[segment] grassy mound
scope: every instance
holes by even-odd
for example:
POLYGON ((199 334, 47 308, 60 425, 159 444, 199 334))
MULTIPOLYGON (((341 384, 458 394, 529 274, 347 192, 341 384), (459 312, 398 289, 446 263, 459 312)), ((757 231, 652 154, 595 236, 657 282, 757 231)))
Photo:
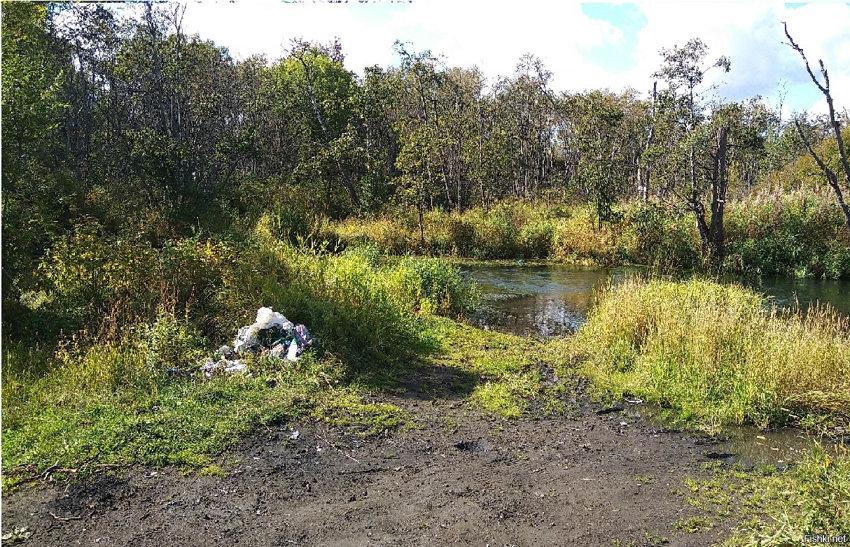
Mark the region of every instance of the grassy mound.
POLYGON ((781 313, 767 307, 765 299, 744 287, 694 280, 685 283, 631 280, 605 293, 572 343, 572 357, 584 373, 599 387, 619 396, 630 394, 675 408, 682 418, 694 420, 709 428, 724 424, 752 423, 761 426, 778 425, 819 415, 831 415, 837 418, 850 417, 850 321, 824 306, 805 315, 781 313))
POLYGON ((208 465, 212 456, 260 424, 305 417, 323 418, 368 435, 402 425, 409 419, 399 407, 364 403, 359 394, 386 386, 410 365, 412 357, 436 344, 425 326, 437 313, 456 317, 471 305, 475 293, 454 267, 443 261, 412 258, 386 259, 370 248, 353 248, 336 255, 291 245, 271 235, 266 218, 259 223, 251 242, 176 240, 154 249, 150 244, 108 239, 92 231, 79 232, 55 246, 45 267, 44 291, 33 299, 14 332, 3 334, 3 481, 9 487, 52 467, 71 470, 79 475, 105 465, 145 464, 208 465), (194 372, 204 356, 233 339, 238 326, 249 323, 261 304, 284 312, 291 320, 308 325, 321 344, 295 365, 275 358, 247 357, 250 375, 207 380, 197 374, 186 376, 178 371, 194 372), (65 317, 58 334, 50 318, 65 317))

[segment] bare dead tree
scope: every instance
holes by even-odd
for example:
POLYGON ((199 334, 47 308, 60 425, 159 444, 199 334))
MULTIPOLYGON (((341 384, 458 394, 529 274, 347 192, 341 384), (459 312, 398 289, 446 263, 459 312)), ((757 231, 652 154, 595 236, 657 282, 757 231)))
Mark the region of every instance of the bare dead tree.
POLYGON ((824 173, 828 183, 832 189, 843 212, 848 231, 850 231, 850 206, 845 202, 843 192, 850 192, 850 164, 848 160, 841 133, 841 125, 837 118, 831 93, 828 72, 822 60, 818 60, 822 81, 815 75, 803 50, 792 38, 787 27, 787 23, 783 22, 785 34, 789 41, 788 45, 798 52, 803 60, 807 71, 812 81, 825 97, 828 107, 829 121, 834 133, 844 177, 844 188, 842 188, 837 175, 816 152, 802 129, 799 118, 794 119, 795 126, 800 137, 809 153, 824 173))

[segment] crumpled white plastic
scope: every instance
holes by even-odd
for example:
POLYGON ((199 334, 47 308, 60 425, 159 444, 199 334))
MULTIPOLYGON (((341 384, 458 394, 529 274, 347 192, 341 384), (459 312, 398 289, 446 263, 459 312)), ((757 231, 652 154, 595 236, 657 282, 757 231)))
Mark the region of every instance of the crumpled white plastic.
POLYGON ((275 312, 270 308, 262 307, 257 310, 255 322, 251 325, 241 327, 238 332, 233 344, 233 349, 237 354, 250 347, 259 345, 258 335, 260 331, 277 326, 286 331, 294 328, 294 324, 279 312, 275 312))

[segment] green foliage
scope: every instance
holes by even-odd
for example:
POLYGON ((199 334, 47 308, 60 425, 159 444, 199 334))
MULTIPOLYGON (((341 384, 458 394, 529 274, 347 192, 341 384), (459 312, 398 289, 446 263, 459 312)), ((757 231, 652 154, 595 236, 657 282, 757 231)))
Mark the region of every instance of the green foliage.
POLYGON ((613 208, 623 195, 628 195, 628 187, 632 184, 636 165, 631 157, 641 138, 638 127, 644 124, 642 109, 633 107, 638 103, 628 95, 620 96, 595 90, 570 97, 566 104, 571 113, 571 145, 577 150, 579 159, 573 183, 581 187, 585 198, 594 208, 597 225, 617 220, 618 214, 613 208), (622 145, 631 143, 631 147, 622 145))
POLYGON ((626 249, 630 261, 637 264, 650 265, 664 271, 671 271, 678 268, 694 269, 700 265, 700 258, 693 220, 688 216, 671 214, 655 203, 644 203, 627 209, 625 216, 625 227, 620 239, 622 248, 626 249))
POLYGON ((9 300, 32 288, 33 273, 41 250, 64 226, 68 209, 77 197, 73 183, 56 160, 58 127, 65 104, 61 93, 64 77, 59 45, 51 33, 47 6, 42 4, 10 2, 3 4, 2 31, 2 191, 2 207, 3 213, 2 284, 4 299, 4 312, 9 311, 9 300))
POLYGON ((196 364, 204 356, 209 344, 187 320, 179 320, 172 315, 161 312, 153 324, 143 324, 138 327, 141 346, 146 359, 146 364, 149 369, 157 371, 190 368, 196 364))
POLYGON ((728 217, 728 264, 734 269, 759 273, 775 273, 803 277, 845 278, 850 276, 850 236, 843 227, 843 218, 840 211, 831 202, 830 198, 821 194, 796 192, 779 196, 757 195, 731 206, 728 217))
POLYGON ((733 507, 736 517, 733 535, 722 544, 730 546, 748 545, 781 546, 805 543, 805 537, 821 534, 839 536, 845 532, 850 522, 848 502, 850 498, 850 456, 847 447, 839 444, 828 448, 814 442, 811 447, 803 452, 793 466, 781 472, 770 466, 761 466, 745 472, 738 468, 714 467, 712 477, 698 479, 686 478, 685 483, 693 494, 687 500, 707 514, 698 518, 705 520, 715 517, 721 521, 728 518, 733 507))
POLYGON ((459 274, 458 268, 442 259, 424 259, 409 257, 404 257, 395 262, 388 273, 402 295, 407 293, 407 298, 414 303, 414 308, 422 312, 456 316, 471 311, 477 302, 478 296, 473 286, 459 274))
POLYGON ((57 241, 42 264, 43 283, 52 301, 40 311, 44 313, 54 310, 61 311, 64 319, 64 328, 73 330, 85 327, 92 329, 119 327, 141 321, 151 323, 162 309, 195 314, 194 319, 203 330, 210 331, 209 318, 217 317, 223 308, 217 296, 223 282, 234 277, 237 266, 234 248, 227 243, 193 238, 166 241, 162 247, 156 249, 150 243, 103 235, 96 224, 87 224, 78 227, 74 233, 57 241))
MULTIPOLYGON (((595 209, 587 206, 563 203, 548 207, 533 202, 504 201, 487 210, 472 208, 461 214, 439 211, 428 211, 424 217, 425 246, 420 243, 416 219, 403 213, 371 219, 350 219, 323 227, 322 238, 345 246, 372 242, 384 252, 392 254, 416 253, 482 259, 549 258, 565 262, 589 264, 639 264, 652 266, 662 271, 702 268, 700 239, 691 214, 672 211, 656 203, 632 202, 621 205, 618 211, 619 221, 597 225, 595 209)), ((850 278, 850 237, 846 233, 840 211, 831 204, 829 197, 818 194, 794 192, 778 196, 757 194, 727 203, 726 226, 726 271, 761 274, 776 273, 801 277, 850 278)))
POLYGON ((850 343, 847 320, 828 307, 809 311, 807 315, 783 314, 765 308, 763 297, 738 286, 695 280, 684 283, 632 280, 603 295, 572 343, 574 363, 601 388, 620 396, 629 392, 650 401, 672 405, 682 417, 712 430, 723 424, 753 423, 759 426, 780 425, 809 413, 831 415, 835 419, 850 418, 850 385, 850 343))
POLYGON ((254 243, 235 250, 232 244, 194 239, 170 241, 159 250, 146 243, 119 241, 84 229, 52 251, 45 273, 53 289, 45 308, 73 309, 84 330, 63 340, 55 353, 6 339, 3 357, 3 456, 6 484, 13 484, 33 469, 44 469, 58 459, 69 466, 89 469, 89 465, 134 463, 208 466, 212 456, 261 422, 312 415, 369 435, 407 424, 408 417, 393 405, 360 404, 357 393, 369 386, 383 385, 405 368, 413 352, 429 348, 434 339, 422 328, 433 313, 458 314, 469 308, 476 293, 447 262, 408 258, 387 261, 373 249, 361 248, 338 255, 293 246, 273 235, 274 218, 267 214, 257 226, 254 243), (206 381, 197 374, 185 379, 179 371, 193 371, 213 348, 229 340, 238 326, 251 321, 255 308, 265 304, 308 326, 321 345, 294 366, 278 359, 247 358, 253 377, 235 377, 206 381))

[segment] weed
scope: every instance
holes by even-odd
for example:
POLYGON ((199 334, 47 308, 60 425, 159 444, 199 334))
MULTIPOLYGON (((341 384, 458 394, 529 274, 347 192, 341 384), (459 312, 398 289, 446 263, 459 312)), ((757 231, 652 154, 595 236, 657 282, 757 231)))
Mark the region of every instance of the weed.
POLYGON ((704 517, 696 516, 685 519, 680 519, 675 522, 674 526, 677 530, 681 530, 690 533, 695 533, 711 527, 712 523, 710 520, 704 517))

